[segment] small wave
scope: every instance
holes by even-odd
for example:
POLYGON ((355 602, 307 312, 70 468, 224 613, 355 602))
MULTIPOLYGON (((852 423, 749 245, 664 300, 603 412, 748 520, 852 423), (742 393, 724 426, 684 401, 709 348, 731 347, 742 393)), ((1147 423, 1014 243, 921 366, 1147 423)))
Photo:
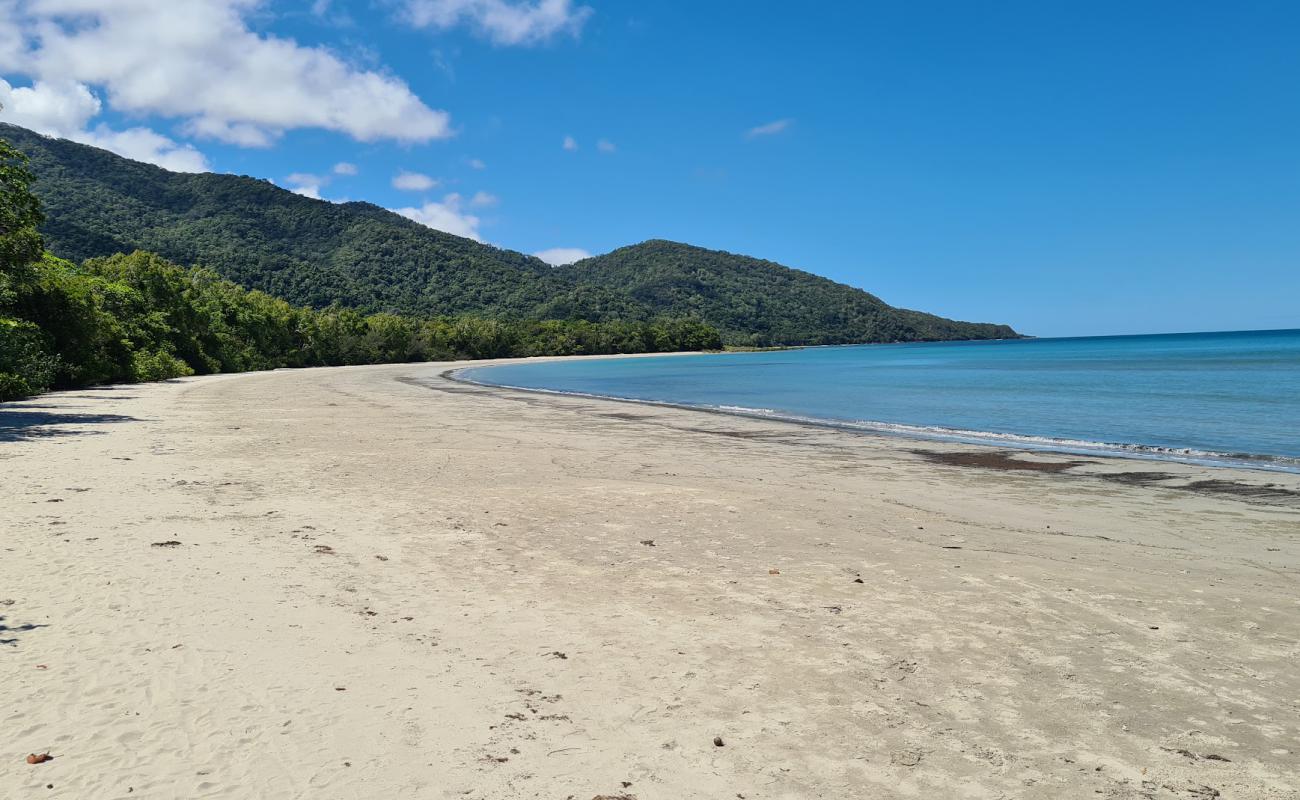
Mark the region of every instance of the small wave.
POLYGON ((1025 449, 1080 455, 1123 457, 1175 462, 1206 466, 1219 466, 1292 473, 1300 473, 1300 459, 1287 457, 1247 453, 1230 453, 1150 445, 1082 440, 1033 435, 958 429, 939 426, 925 426, 864 420, 841 420, 800 415, 772 409, 740 406, 681 403, 495 383, 463 376, 465 369, 449 373, 458 380, 479 385, 565 396, 622 401, 654 406, 708 411, 758 419, 769 419, 827 428, 931 440, 997 446, 1013 446, 1025 449))

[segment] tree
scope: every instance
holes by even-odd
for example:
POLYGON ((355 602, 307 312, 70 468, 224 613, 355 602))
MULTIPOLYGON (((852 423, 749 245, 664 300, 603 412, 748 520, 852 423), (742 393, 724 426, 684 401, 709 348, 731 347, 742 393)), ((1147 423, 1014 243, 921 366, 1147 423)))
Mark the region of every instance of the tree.
POLYGON ((42 256, 43 243, 37 227, 44 221, 39 202, 30 189, 34 178, 26 165, 26 157, 0 139, 0 401, 24 396, 49 388, 59 363, 46 349, 46 338, 38 326, 13 318, 5 313, 17 302, 20 293, 32 278, 31 264, 42 256))
POLYGON ((37 228, 44 220, 39 201, 30 189, 35 177, 27 168, 27 158, 4 141, 0 139, 0 308, 12 301, 12 294, 21 280, 30 273, 29 266, 40 258, 43 252, 43 242, 37 228))

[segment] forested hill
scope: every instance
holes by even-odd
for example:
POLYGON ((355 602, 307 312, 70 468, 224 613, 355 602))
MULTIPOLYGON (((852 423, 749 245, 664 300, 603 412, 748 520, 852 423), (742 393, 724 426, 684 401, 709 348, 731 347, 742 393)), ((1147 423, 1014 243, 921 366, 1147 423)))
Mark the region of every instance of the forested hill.
POLYGON ((50 251, 73 261, 140 249, 155 252, 175 262, 206 267, 243 286, 319 309, 334 303, 370 312, 383 311, 423 315, 476 314, 506 318, 614 320, 642 321, 663 315, 696 317, 722 330, 729 344, 815 344, 943 339, 999 338, 1017 335, 1007 326, 962 323, 893 308, 863 291, 766 261, 655 240, 562 268, 552 268, 537 258, 436 231, 369 203, 336 204, 299 196, 263 180, 229 175, 174 173, 82 144, 45 137, 12 125, 0 124, 0 136, 28 156, 47 218, 42 230, 50 251))
POLYGON ((728 342, 735 344, 829 344, 931 340, 1013 338, 1019 336, 1010 326, 955 321, 920 312, 895 308, 865 291, 769 261, 667 241, 655 240, 627 247, 559 269, 579 281, 629 292, 633 299, 671 315, 696 315, 718 328, 728 342))
POLYGON ((244 287, 261 290, 297 304, 322 307, 335 303, 364 310, 430 315, 474 313, 515 318, 645 319, 653 314, 618 291, 574 287, 541 259, 434 230, 370 203, 337 204, 303 197, 263 180, 232 175, 175 173, 78 143, 45 137, 16 126, 0 124, 0 136, 28 156, 36 181, 33 188, 47 214, 42 230, 50 252, 73 261, 140 249, 155 252, 174 262, 207 267, 244 287))

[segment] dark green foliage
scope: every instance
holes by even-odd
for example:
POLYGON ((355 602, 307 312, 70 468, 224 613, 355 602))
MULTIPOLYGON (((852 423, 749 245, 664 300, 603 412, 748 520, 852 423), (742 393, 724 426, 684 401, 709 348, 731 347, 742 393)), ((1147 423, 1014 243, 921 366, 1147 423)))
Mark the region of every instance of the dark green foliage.
POLYGON ((696 321, 668 319, 642 322, 510 321, 472 317, 417 318, 381 313, 371 315, 336 307, 320 311, 297 307, 258 291, 248 291, 205 270, 180 268, 153 254, 138 252, 88 261, 80 267, 48 255, 32 268, 33 280, 25 284, 7 310, 16 317, 0 317, 0 399, 11 399, 54 388, 67 388, 94 383, 150 381, 191 375, 279 368, 522 356, 655 352, 721 348, 718 332, 696 321))
POLYGON ((365 203, 334 204, 298 196, 263 180, 223 174, 180 174, 125 159, 103 150, 63 140, 47 138, 18 127, 0 124, 0 133, 31 157, 37 192, 49 216, 43 230, 49 250, 73 261, 137 250, 153 251, 176 263, 209 265, 227 279, 299 304, 322 308, 335 304, 366 311, 432 315, 469 313, 507 317, 538 316, 539 306, 552 302, 568 318, 612 319, 625 317, 648 318, 654 315, 614 290, 572 294, 573 287, 539 259, 427 228, 387 210, 365 203))
POLYGON ((666 241, 657 240, 619 249, 557 270, 587 284, 622 288, 635 300, 673 316, 698 317, 719 328, 728 344, 764 346, 787 344, 817 345, 871 342, 966 339, 1013 338, 1018 336, 1009 326, 958 322, 919 312, 895 308, 861 290, 768 261, 666 241))
POLYGON ((1009 337, 1017 335, 1006 326, 963 323, 891 307, 866 292, 774 263, 662 241, 644 243, 556 270, 535 258, 435 231, 371 204, 333 204, 299 196, 264 181, 228 175, 174 173, 72 142, 46 138, 17 127, 0 124, 0 132, 31 157, 36 190, 50 217, 42 229, 53 253, 75 260, 141 249, 153 251, 177 263, 206 265, 227 279, 301 305, 423 315, 473 315, 498 319, 651 320, 659 316, 692 317, 720 329, 730 345, 813 344, 1009 337))
MULTIPOLYGON (((48 390, 108 382, 154 381, 199 374, 296 367, 561 354, 603 354, 721 348, 718 332, 695 320, 643 319, 634 322, 512 321, 465 316, 422 319, 380 312, 368 315, 336 304, 320 311, 296 306, 257 290, 247 290, 207 269, 185 269, 144 251, 87 259, 81 266, 41 252, 41 207, 29 188, 33 180, 21 157, 0 139, 0 315, 0 402, 48 390)), ((629 302, 601 289, 557 294, 557 300, 574 308, 586 303, 616 310, 629 302)), ((153 169, 114 157, 114 165, 128 171, 153 169)), ((230 256, 236 260, 245 254, 236 246, 230 256)))
POLYGON ((0 401, 28 396, 53 384, 59 361, 49 352, 47 339, 39 327, 31 323, 0 316, 0 401))
POLYGON ((43 245, 37 227, 43 220, 39 204, 29 189, 34 178, 26 166, 26 159, 6 142, 0 139, 0 400, 23 396, 49 384, 58 364, 48 349, 48 341, 37 325, 11 316, 12 307, 21 293, 28 289, 33 279, 31 264, 40 257, 43 245))
POLYGON ((30 190, 34 177, 27 167, 27 159, 4 140, 0 140, 0 302, 4 302, 11 283, 19 277, 17 273, 40 257, 44 245, 37 230, 43 219, 39 203, 30 190))

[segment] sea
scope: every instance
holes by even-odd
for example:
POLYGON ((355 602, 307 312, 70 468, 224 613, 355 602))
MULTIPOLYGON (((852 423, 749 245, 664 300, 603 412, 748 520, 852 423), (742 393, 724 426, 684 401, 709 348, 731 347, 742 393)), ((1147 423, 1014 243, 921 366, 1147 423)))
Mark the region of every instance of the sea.
POLYGON ((1115 455, 1300 473, 1300 330, 1254 331, 818 347, 775 351, 519 363, 461 370, 458 377, 480 383, 568 394, 606 397, 780 419, 873 433, 1084 454, 1115 455))

